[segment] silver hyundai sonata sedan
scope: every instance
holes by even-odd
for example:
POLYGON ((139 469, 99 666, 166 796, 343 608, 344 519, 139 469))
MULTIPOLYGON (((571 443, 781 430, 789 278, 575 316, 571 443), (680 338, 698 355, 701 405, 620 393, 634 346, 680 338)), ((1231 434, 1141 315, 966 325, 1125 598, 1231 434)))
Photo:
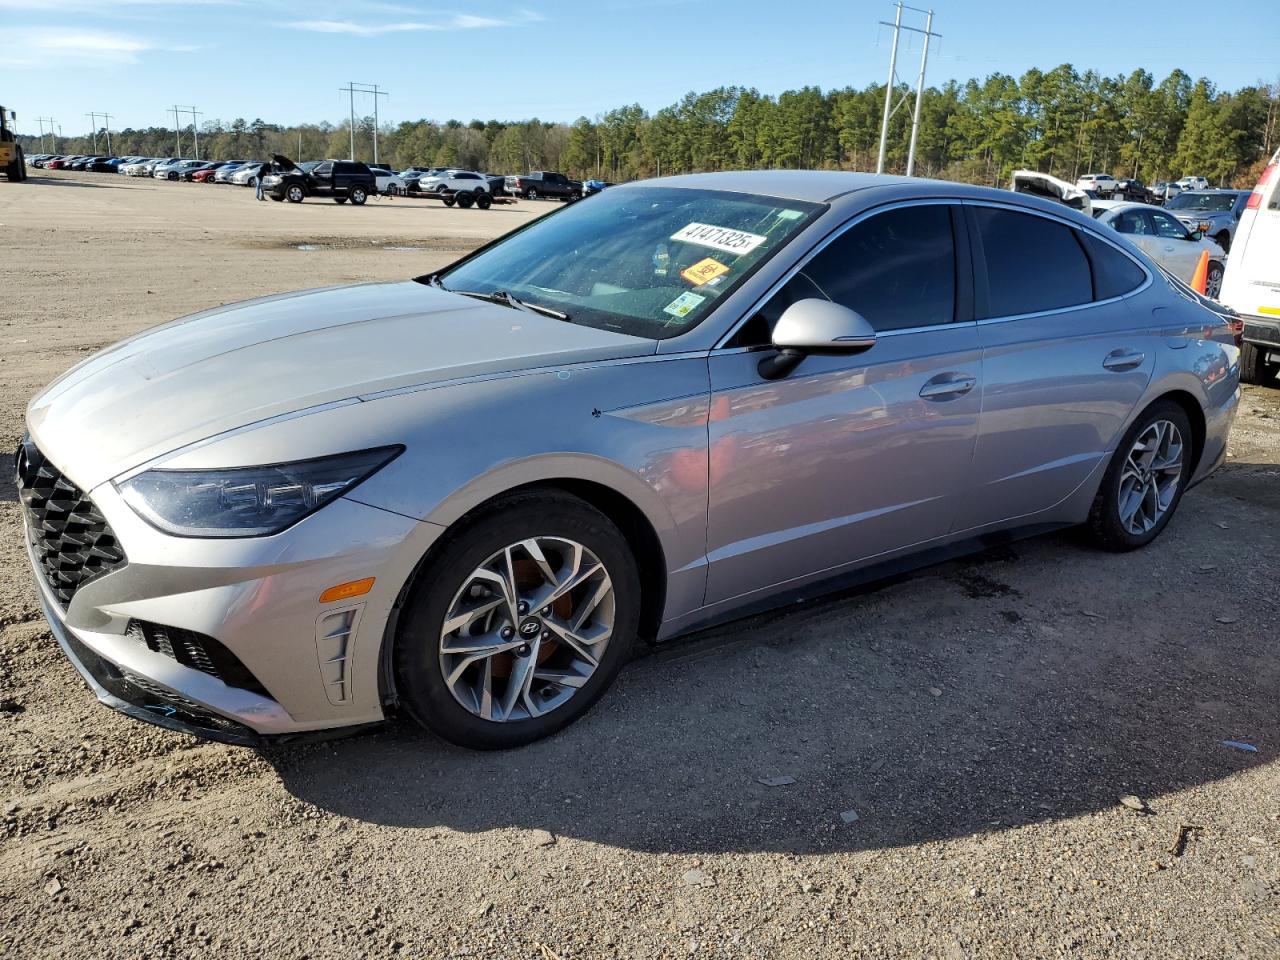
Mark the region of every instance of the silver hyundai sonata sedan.
POLYGON ((73 368, 32 400, 16 468, 31 561, 52 631, 100 700, 135 717, 229 742, 249 743, 377 723, 398 709, 457 744, 508 748, 552 733, 601 697, 638 641, 660 640, 743 612, 1031 532, 1082 524, 1103 549, 1145 546, 1168 524, 1184 492, 1220 464, 1238 400, 1238 353, 1231 326, 1117 235, 1068 209, 1024 195, 940 182, 829 172, 767 172, 685 176, 620 186, 536 221, 428 277, 275 296, 196 314, 124 341, 73 368))

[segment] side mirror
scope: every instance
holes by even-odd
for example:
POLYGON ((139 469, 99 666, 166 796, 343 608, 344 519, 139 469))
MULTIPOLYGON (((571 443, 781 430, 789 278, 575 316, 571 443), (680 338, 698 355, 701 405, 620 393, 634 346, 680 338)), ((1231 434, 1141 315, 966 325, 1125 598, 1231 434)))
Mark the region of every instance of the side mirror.
POLYGON ((1194 241, 1200 241, 1203 237, 1203 233, 1199 230, 1195 230, 1190 233, 1187 240, 1194 241))
POLYGON ((810 353, 840 354, 861 352, 873 346, 876 340, 876 332, 869 322, 857 312, 832 301, 812 298, 798 301, 787 307, 775 325, 772 342, 778 353, 760 360, 759 374, 766 379, 776 379, 787 375, 810 353))

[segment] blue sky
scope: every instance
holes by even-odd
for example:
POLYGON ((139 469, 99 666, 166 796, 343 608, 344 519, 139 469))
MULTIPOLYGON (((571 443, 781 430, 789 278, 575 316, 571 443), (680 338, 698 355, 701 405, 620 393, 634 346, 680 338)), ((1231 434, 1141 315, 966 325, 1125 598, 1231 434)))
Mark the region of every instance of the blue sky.
MULTIPOLYGON (((892 19, 893 6, 881 0, 740 0, 721 3, 693 0, 474 0, 451 7, 405 0, 295 0, 285 3, 238 0, 0 0, 0 92, 19 115, 19 130, 34 131, 36 116, 55 117, 67 135, 88 130, 87 111, 108 111, 114 128, 168 123, 165 110, 175 102, 197 105, 205 119, 259 118, 282 123, 343 119, 347 97, 337 89, 347 81, 378 83, 392 94, 379 105, 383 120, 473 118, 570 120, 634 101, 654 111, 688 92, 739 83, 770 93, 807 84, 829 87, 880 82, 887 72, 890 32, 876 21, 892 19)), ((1041 20, 1026 11, 1046 6, 1033 0, 939 0, 933 28, 944 36, 930 52, 929 83, 1070 63, 1114 74, 1142 66, 1161 77, 1176 65, 1228 88, 1280 76, 1280 23, 1271 0, 1238 0, 1220 23, 1207 23, 1204 0, 1055 5, 1056 14, 1041 20), (1091 8, 1106 21, 1141 28, 1136 38, 1071 25, 1075 13, 1091 8)), ((914 81, 920 49, 916 38, 900 53, 899 76, 914 81)))

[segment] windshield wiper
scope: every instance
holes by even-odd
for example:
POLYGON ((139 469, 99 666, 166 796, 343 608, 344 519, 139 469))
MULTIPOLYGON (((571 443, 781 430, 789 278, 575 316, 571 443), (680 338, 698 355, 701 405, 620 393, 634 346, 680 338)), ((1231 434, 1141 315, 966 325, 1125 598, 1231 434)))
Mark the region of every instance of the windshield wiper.
POLYGON ((445 286, 437 272, 425 277, 426 284, 444 291, 504 305, 516 309, 533 312, 563 321, 569 321, 570 317, 567 313, 516 298, 507 291, 499 290, 488 293, 477 291, 455 290, 445 286))
POLYGON ((474 291, 452 290, 450 292, 508 306, 515 309, 533 312, 567 322, 570 318, 568 314, 542 305, 528 302, 515 297, 507 291, 499 290, 488 293, 474 291))

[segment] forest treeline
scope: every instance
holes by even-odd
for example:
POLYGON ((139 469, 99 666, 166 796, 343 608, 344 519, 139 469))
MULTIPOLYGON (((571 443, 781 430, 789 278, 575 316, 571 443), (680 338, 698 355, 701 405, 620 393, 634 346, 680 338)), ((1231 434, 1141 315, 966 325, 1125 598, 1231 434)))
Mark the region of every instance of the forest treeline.
MULTIPOLYGON (((1046 72, 1034 68, 1018 78, 1003 74, 926 89, 917 152, 916 175, 1003 186, 1014 168, 1033 168, 1072 180, 1084 172, 1107 172, 1148 181, 1202 174, 1218 185, 1251 185, 1264 159, 1275 150, 1280 119, 1280 83, 1260 83, 1229 92, 1177 69, 1159 82, 1145 69, 1112 78, 1064 64, 1046 72)), ((885 85, 874 84, 858 90, 806 87, 772 96, 739 86, 687 94, 680 102, 651 113, 634 104, 567 124, 533 120, 412 121, 382 125, 377 133, 379 158, 399 170, 409 166, 454 166, 505 173, 544 169, 616 181, 673 173, 752 168, 875 169, 885 85)), ((239 119, 204 123, 200 131, 200 156, 213 159, 259 158, 279 152, 298 160, 349 156, 350 124, 285 125, 239 119)), ((112 131, 112 151, 117 155, 174 155, 193 156, 193 131, 158 128, 112 131)), ((907 98, 891 119, 887 167, 891 173, 905 170, 912 105, 906 86, 894 92, 907 98)), ((361 160, 373 160, 373 119, 356 122, 355 154, 361 160)), ((91 138, 61 139, 62 152, 91 152, 91 138)), ((100 130, 97 149, 107 149, 100 130)))

